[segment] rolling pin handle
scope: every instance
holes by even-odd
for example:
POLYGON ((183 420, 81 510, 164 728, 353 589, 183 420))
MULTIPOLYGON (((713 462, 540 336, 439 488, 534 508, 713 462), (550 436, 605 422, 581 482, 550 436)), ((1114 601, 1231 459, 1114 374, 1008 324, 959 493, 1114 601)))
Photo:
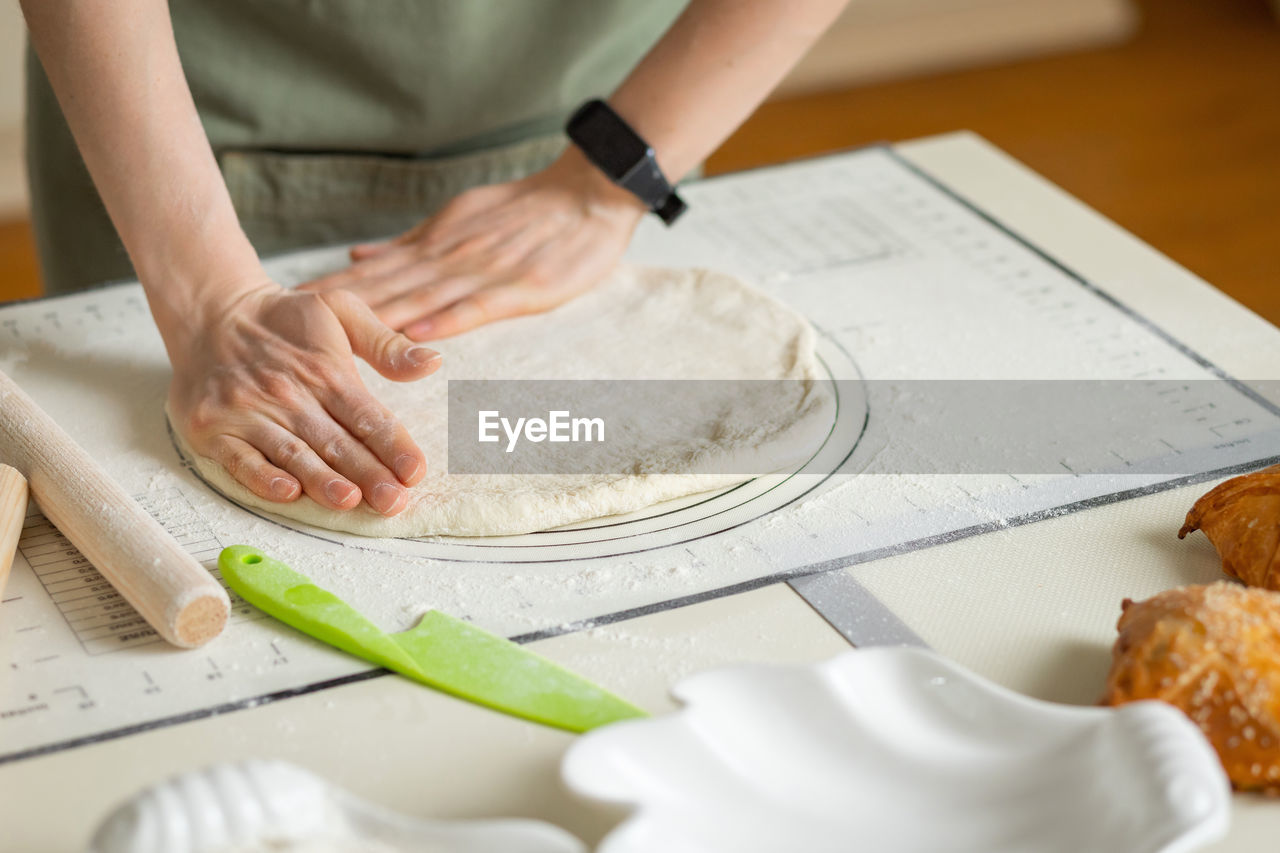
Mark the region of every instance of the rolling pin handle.
POLYGON ((231 607, 226 591, 181 545, 98 465, 66 432, 5 374, 0 371, 0 446, 7 462, 27 478, 31 493, 44 514, 163 638, 175 645, 189 649, 209 642, 223 630, 231 607))
POLYGON ((28 486, 26 480, 19 471, 7 465, 0 464, 0 596, 4 591, 25 519, 28 501, 28 486))

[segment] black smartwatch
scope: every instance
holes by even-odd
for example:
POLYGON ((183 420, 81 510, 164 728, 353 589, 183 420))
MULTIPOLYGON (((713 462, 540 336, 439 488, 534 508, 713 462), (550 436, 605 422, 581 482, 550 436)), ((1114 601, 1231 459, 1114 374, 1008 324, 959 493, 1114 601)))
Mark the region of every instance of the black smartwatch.
POLYGON ((573 114, 566 125, 566 134, 579 148, 611 181, 633 193, 669 227, 688 208, 658 167, 654 150, 605 101, 597 99, 586 103, 573 114))

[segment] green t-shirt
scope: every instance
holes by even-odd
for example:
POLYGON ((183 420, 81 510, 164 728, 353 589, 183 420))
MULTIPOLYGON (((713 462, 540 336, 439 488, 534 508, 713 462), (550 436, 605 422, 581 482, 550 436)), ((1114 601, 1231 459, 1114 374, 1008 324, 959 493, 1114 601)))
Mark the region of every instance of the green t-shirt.
MULTIPOLYGON (((570 112, 588 98, 610 94, 673 21, 685 0, 171 0, 170 7, 182 64, 208 136, 219 158, 247 232, 264 253, 312 243, 362 238, 404 227, 470 185, 515 177, 541 167, 555 152, 555 135, 570 112)), ((82 164, 38 62, 30 60, 28 79, 28 155, 34 225, 48 292, 64 292, 132 274, 128 262, 82 164)))
POLYGON ((171 7, 180 55, 206 129, 216 149, 224 147, 320 151, 371 151, 423 155, 473 150, 553 131, 582 100, 610 93, 672 22, 683 2, 644 0, 173 0, 171 7))

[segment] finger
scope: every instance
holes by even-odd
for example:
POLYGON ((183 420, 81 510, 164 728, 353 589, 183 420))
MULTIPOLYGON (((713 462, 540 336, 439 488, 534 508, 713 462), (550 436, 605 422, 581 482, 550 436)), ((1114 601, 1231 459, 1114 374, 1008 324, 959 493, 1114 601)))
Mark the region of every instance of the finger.
MULTIPOLYGON (((352 261, 351 265, 326 277, 324 282, 331 287, 344 287, 355 290, 366 288, 376 281, 381 280, 421 261, 433 259, 448 253, 456 241, 467 239, 467 233, 458 238, 444 239, 442 231, 429 222, 390 240, 370 245, 367 250, 355 246, 349 253, 352 261)), ((474 237, 468 245, 491 242, 492 238, 486 232, 474 237)))
POLYGON ((458 218, 457 214, 466 206, 461 204, 462 198, 454 198, 434 215, 420 222, 411 228, 391 238, 374 241, 368 241, 351 246, 347 253, 353 262, 358 262, 378 255, 393 247, 401 247, 422 241, 443 224, 458 218))
POLYGON ((245 434, 245 440, 257 448, 270 461, 296 478, 306 495, 319 504, 330 509, 345 510, 353 508, 361 501, 360 488, 325 463, 304 439, 275 423, 259 425, 245 434))
POLYGON ((419 345, 393 330, 378 318, 370 307, 349 291, 336 290, 324 293, 324 300, 346 331, 353 352, 385 377, 397 381, 410 381, 422 378, 437 370, 442 362, 440 354, 432 349, 419 345))
POLYGON ((364 298, 367 290, 381 279, 415 262, 417 255, 404 245, 392 245, 379 254, 298 286, 298 290, 317 291, 324 291, 342 288, 356 291, 364 298))
POLYGON ((303 492, 298 481, 286 471, 274 465, 257 449, 238 437, 224 434, 216 437, 210 444, 206 454, 222 465, 233 478, 256 495, 266 500, 284 503, 296 500, 303 492))
POLYGON ((380 280, 367 284, 359 295, 395 329, 437 310, 488 284, 513 279, 539 247, 542 234, 538 228, 527 228, 512 234, 490 232, 462 240, 442 255, 422 255, 413 263, 388 270, 380 280))
POLYGON ((374 313, 389 327, 401 330, 482 289, 493 282, 485 277, 473 274, 454 274, 416 288, 410 289, 383 303, 373 306, 374 313))
POLYGON ((313 290, 350 289, 374 307, 410 290, 422 286, 442 277, 440 266, 476 265, 475 259, 483 259, 479 265, 512 268, 538 243, 540 234, 549 227, 547 223, 539 223, 531 229, 526 222, 517 228, 504 227, 512 216, 490 211, 481 223, 429 220, 416 228, 390 240, 370 245, 370 251, 351 252, 352 264, 347 268, 303 285, 300 289, 313 290))
POLYGON ((400 421, 358 382, 334 389, 333 396, 326 403, 326 409, 352 436, 364 444, 387 468, 391 469, 402 484, 412 486, 420 482, 426 472, 425 456, 400 421))
POLYGON ((356 261, 345 271, 351 281, 368 285, 415 264, 423 258, 424 253, 421 247, 413 244, 392 245, 378 254, 356 261))
POLYGON ((368 242, 357 244, 352 246, 349 251, 349 258, 353 261, 360 261, 377 255, 396 244, 392 238, 387 240, 368 242))
POLYGON ((449 271, 465 265, 475 265, 472 260, 495 253, 504 241, 501 235, 486 233, 462 237, 456 244, 440 245, 423 240, 415 244, 394 248, 374 257, 355 263, 341 274, 335 274, 335 280, 354 292, 375 308, 386 301, 445 277, 449 271))
POLYGON ((373 292, 401 291, 427 283, 441 261, 453 265, 471 263, 473 259, 501 259, 512 255, 515 249, 521 257, 537 240, 537 235, 548 226, 529 228, 526 223, 517 228, 507 227, 512 216, 490 211, 481 222, 441 222, 431 219, 413 231, 378 246, 377 250, 360 256, 352 255, 353 264, 345 270, 334 274, 327 283, 355 290, 373 306, 379 301, 369 297, 373 292), (522 250, 510 245, 518 242, 527 244, 522 250))
POLYGON ((459 300, 432 314, 407 326, 404 331, 405 336, 416 341, 449 337, 493 321, 542 311, 550 307, 542 293, 526 283, 508 283, 490 287, 459 300))
POLYGON ((377 312, 383 306, 422 288, 428 287, 449 276, 454 270, 452 265, 436 259, 420 259, 388 269, 383 273, 362 281, 359 288, 351 288, 363 301, 377 312))
POLYGON ((295 425, 296 433, 308 443, 327 465, 357 485, 367 504, 382 515, 393 516, 402 511, 407 503, 408 495, 393 473, 379 461, 368 448, 349 433, 325 411, 318 411, 304 418, 295 425))

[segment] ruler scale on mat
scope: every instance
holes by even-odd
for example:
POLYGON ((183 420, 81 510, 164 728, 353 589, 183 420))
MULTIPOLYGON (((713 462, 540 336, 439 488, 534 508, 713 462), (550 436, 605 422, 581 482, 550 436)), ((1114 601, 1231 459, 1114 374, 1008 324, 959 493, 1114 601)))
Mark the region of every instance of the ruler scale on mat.
MULTIPOLYGON (((638 232, 629 257, 641 263, 709 266, 740 273, 810 317, 819 331, 818 353, 841 397, 832 433, 809 469, 564 530, 493 540, 374 540, 323 531, 238 508, 186 469, 168 434, 162 410, 168 379, 167 361, 136 284, 0 308, 0 366, 209 566, 219 546, 246 541, 281 558, 357 608, 386 631, 404 630, 428 609, 440 609, 505 636, 530 640, 596 626, 787 580, 854 643, 919 641, 845 572, 804 579, 879 558, 1227 473, 1274 454, 1256 436, 1280 428, 1280 413, 1186 346, 885 149, 871 149, 694 183, 688 189, 691 211, 673 231, 648 222, 638 232), (1180 475, 1047 476, 825 476, 836 467, 858 470, 893 442, 894 422, 858 391, 863 376, 986 377, 1012 367, 1026 375, 1144 380, 1153 376, 1215 380, 1181 390, 1175 406, 1153 400, 1154 430, 1182 460, 1180 475)), ((0 652, 7 667, 0 683, 0 762, 305 693, 379 674, 288 630, 241 611, 223 638, 196 653, 172 652, 155 643, 76 554, 43 527, 24 542, 0 610, 0 652)), ((343 262, 341 248, 275 258, 268 267, 280 281, 300 281, 343 262)))

